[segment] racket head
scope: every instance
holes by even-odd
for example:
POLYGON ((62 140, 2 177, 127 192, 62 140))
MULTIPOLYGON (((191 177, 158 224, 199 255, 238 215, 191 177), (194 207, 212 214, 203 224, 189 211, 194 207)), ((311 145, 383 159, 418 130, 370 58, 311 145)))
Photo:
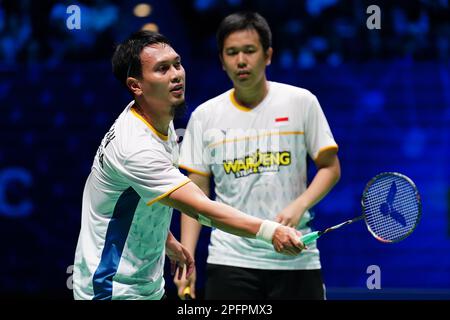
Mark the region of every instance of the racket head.
POLYGON ((377 175, 368 182, 363 193, 361 201, 363 215, 367 227, 370 233, 378 240, 385 243, 393 243, 401 241, 410 235, 416 228, 421 218, 422 212, 421 198, 416 186, 412 180, 405 175, 395 172, 385 172, 377 175))

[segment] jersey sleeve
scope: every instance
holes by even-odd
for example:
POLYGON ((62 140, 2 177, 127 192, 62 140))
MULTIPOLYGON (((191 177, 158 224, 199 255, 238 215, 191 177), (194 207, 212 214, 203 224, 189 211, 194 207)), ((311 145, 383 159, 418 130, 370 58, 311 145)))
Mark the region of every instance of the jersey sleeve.
POLYGON ((306 115, 304 127, 305 129, 305 139, 308 153, 312 159, 316 160, 321 152, 330 149, 337 149, 338 147, 335 141, 328 123, 326 118, 320 105, 316 97, 313 94, 311 101, 308 106, 306 110, 307 115, 306 115))
POLYGON ((194 112, 189 121, 181 145, 179 161, 179 167, 194 173, 197 173, 204 176, 209 176, 211 171, 207 161, 206 147, 204 144, 204 129, 205 123, 201 119, 198 113, 194 112))
POLYGON ((148 205, 149 205, 161 199, 190 181, 191 180, 184 175, 176 168, 172 162, 169 154, 165 151, 163 147, 155 148, 146 148, 133 153, 127 157, 123 164, 124 175, 133 188, 148 205))

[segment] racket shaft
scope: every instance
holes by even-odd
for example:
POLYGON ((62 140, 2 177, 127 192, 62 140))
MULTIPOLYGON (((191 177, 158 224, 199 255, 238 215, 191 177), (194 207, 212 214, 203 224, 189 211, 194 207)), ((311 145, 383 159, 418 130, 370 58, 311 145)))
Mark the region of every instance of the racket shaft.
POLYGON ((337 225, 331 227, 325 230, 324 233, 337 229, 345 225, 347 225, 355 222, 360 220, 364 218, 364 215, 362 215, 350 220, 348 220, 346 221, 337 225))
POLYGON ((305 245, 307 245, 318 239, 321 235, 328 232, 339 228, 345 225, 347 225, 360 220, 364 218, 364 214, 353 219, 346 221, 342 223, 329 228, 322 232, 318 231, 312 232, 302 236, 300 239, 304 244, 305 245))

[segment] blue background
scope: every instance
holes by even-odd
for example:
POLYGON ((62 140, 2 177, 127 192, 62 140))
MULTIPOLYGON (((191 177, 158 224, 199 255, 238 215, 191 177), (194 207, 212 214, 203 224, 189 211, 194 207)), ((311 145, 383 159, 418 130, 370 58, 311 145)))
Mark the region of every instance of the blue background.
MULTIPOLYGON (((274 59, 268 70, 268 79, 307 88, 317 96, 339 145, 342 174, 340 182, 316 208, 315 228, 321 229, 360 214, 360 197, 367 181, 381 171, 396 171, 404 173, 415 181, 423 200, 423 216, 418 227, 410 237, 397 244, 381 244, 370 236, 363 223, 357 223, 318 240, 329 299, 450 299, 450 77, 449 54, 450 25, 448 1, 298 1, 278 0, 275 8, 273 1, 253 1, 173 0, 150 2, 153 10, 149 17, 137 18, 131 13, 137 1, 32 2, 28 1, 1 1, 0 6, 0 234, 2 245, 0 251, 0 296, 72 299, 68 286, 79 229, 82 193, 98 144, 114 120, 130 100, 128 93, 112 76, 109 60, 115 45, 147 22, 156 23, 182 57, 187 74, 187 100, 190 112, 202 102, 230 88, 231 84, 220 66, 214 36, 218 23, 225 15, 241 9, 257 10, 266 17, 273 30, 274 59), (81 30, 68 30, 66 7, 75 3, 81 7, 81 30), (368 30, 366 9, 371 3, 381 7, 381 30, 368 30), (372 265, 380 266, 382 290, 369 290, 366 285, 368 277, 367 268, 372 265)), ((202 231, 197 258, 199 292, 202 296, 209 230, 202 231)), ((172 225, 174 234, 179 234, 179 216, 175 213, 172 225)), ((167 276, 168 297, 175 297, 172 280, 167 276)), ((176 128, 185 128, 189 115, 176 121, 176 128)), ((312 177, 314 170, 312 163, 308 174, 312 177)))

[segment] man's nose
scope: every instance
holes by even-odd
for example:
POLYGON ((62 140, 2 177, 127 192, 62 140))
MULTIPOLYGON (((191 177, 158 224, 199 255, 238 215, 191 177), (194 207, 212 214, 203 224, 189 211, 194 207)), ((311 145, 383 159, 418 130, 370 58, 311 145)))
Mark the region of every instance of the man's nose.
POLYGON ((247 63, 246 60, 245 54, 243 52, 239 52, 237 55, 237 63, 239 68, 245 67, 247 63))
POLYGON ((172 67, 172 72, 171 81, 174 82, 180 82, 183 76, 184 72, 182 68, 176 69, 178 68, 172 67))

